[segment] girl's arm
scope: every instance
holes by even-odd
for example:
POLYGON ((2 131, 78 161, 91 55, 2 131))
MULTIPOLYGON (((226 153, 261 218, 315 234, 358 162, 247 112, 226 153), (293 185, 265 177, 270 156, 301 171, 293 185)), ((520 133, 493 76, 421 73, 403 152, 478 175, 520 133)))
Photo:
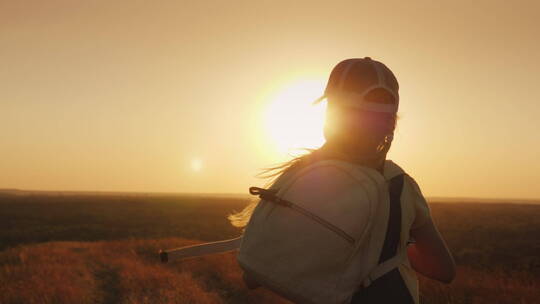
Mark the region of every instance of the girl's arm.
POLYGON ((437 229, 431 218, 427 222, 420 227, 409 232, 416 242, 408 246, 408 256, 412 267, 418 272, 427 277, 446 283, 450 283, 455 278, 456 270, 455 263, 447 246, 437 229))

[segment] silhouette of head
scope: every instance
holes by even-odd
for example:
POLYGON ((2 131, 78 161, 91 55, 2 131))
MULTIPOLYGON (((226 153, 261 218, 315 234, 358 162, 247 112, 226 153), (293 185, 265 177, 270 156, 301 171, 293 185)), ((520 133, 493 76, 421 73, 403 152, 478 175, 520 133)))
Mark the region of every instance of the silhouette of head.
POLYGON ((390 147, 396 123, 399 100, 399 85, 393 73, 381 62, 366 57, 343 60, 335 66, 331 73, 323 96, 315 102, 325 99, 328 101, 324 134, 328 144, 336 146, 343 150, 370 158, 375 158, 387 152, 390 147))

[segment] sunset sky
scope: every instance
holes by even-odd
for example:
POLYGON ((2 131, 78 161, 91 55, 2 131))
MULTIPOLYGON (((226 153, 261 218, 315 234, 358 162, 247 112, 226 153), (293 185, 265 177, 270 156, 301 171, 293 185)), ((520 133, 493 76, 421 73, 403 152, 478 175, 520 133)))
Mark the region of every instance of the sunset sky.
POLYGON ((386 64, 395 74, 400 84, 400 117, 396 137, 389 156, 417 180, 426 196, 451 197, 540 199, 540 1, 410 1, 0 1, 0 188, 47 190, 246 193, 250 185, 264 185, 264 181, 253 177, 260 169, 288 159, 288 149, 301 146, 314 147, 322 143, 322 116, 324 105, 312 107, 309 102, 321 95, 333 65, 346 58, 369 56, 386 64))

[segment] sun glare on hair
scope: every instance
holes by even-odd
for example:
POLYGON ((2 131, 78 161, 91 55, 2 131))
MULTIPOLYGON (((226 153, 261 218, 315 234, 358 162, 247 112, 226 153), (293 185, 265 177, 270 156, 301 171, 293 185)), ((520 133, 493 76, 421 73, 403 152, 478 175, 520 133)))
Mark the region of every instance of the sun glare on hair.
POLYGON ((278 153, 283 154, 293 154, 302 148, 316 148, 320 146, 324 143, 323 131, 325 103, 323 102, 312 106, 312 102, 317 98, 321 96, 324 89, 324 81, 314 80, 302 80, 287 85, 278 90, 269 99, 269 103, 265 111, 264 117, 265 129, 278 153))

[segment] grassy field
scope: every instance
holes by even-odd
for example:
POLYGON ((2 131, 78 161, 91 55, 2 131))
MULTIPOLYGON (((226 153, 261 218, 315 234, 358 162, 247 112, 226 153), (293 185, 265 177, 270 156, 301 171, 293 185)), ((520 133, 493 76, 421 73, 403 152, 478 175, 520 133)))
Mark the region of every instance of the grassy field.
MULTIPOLYGON (((0 194, 0 303, 288 303, 265 289, 250 291, 245 288, 233 253, 229 253, 193 259, 167 265, 160 264, 157 255, 159 249, 239 236, 240 231, 227 222, 226 215, 247 205, 246 199, 227 197, 173 196, 145 195, 60 195, 28 194, 22 195, 0 194)), ((540 296, 540 205, 489 203, 432 203, 431 207, 433 216, 459 264, 457 279, 448 286, 420 277, 422 303, 538 303, 540 296)))

